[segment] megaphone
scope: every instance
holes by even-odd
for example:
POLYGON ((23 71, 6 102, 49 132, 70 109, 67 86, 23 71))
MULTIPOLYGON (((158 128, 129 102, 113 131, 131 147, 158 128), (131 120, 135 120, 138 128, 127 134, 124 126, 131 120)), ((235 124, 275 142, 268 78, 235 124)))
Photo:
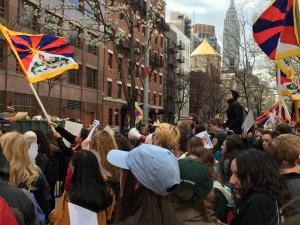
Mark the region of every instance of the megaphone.
POLYGON ((128 134, 128 139, 131 141, 135 141, 137 140, 143 143, 144 143, 146 138, 145 136, 140 134, 138 130, 136 128, 132 128, 132 130, 131 128, 128 134))

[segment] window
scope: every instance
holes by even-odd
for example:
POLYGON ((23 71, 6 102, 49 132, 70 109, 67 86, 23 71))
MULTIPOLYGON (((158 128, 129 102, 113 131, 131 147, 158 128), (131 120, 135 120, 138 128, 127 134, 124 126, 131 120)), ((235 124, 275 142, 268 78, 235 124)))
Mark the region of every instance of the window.
POLYGON ((144 90, 141 90, 140 98, 140 102, 143 103, 144 101, 144 90))
POLYGON ((162 75, 160 75, 159 78, 159 84, 162 85, 162 75))
POLYGON ((159 106, 162 106, 162 95, 159 95, 159 106))
POLYGON ((161 54, 159 57, 159 66, 162 67, 163 67, 163 56, 161 54))
POLYGON ((122 22, 124 20, 125 16, 123 12, 120 12, 119 14, 119 18, 122 22))
POLYGON ((59 17, 52 13, 48 11, 46 11, 45 20, 45 32, 46 34, 55 35, 60 35, 62 32, 60 28, 63 24, 62 18, 59 17))
POLYGON ((119 111, 117 108, 115 111, 115 126, 119 126, 119 111))
MULTIPOLYGON (((87 47, 87 51, 92 54, 97 55, 97 53, 98 47, 94 44, 88 44, 87 47)), ((89 32, 89 36, 91 40, 93 40, 97 39, 96 35, 90 34, 89 32)))
POLYGON ((21 112, 28 112, 30 116, 36 115, 35 114, 35 109, 36 101, 34 96, 32 95, 17 93, 15 95, 15 110, 21 112))
POLYGON ((78 70, 69 70, 68 75, 68 80, 70 84, 79 85, 80 85, 80 76, 81 70, 80 65, 78 70))
MULTIPOLYGON (((118 58, 119 58, 121 70, 123 67, 123 58, 119 56, 118 58)), ((119 64, 118 67, 118 73, 120 74, 119 64)))
POLYGON ((68 1, 73 5, 76 7, 75 8, 82 12, 84 9, 83 4, 83 0, 72 0, 68 1), (82 4, 79 4, 80 3, 82 4))
POLYGON ((6 96, 4 91, 0 91, 0 109, 2 112, 5 111, 5 103, 4 105, 5 101, 5 96, 6 96))
POLYGON ((164 43, 164 39, 161 35, 160 40, 160 45, 163 49, 164 43))
POLYGON ((155 84, 157 81, 157 73, 154 73, 154 77, 153 80, 155 84))
POLYGON ((112 126, 113 124, 113 109, 111 108, 109 108, 109 125, 112 126))
POLYGON ((81 103, 80 101, 68 100, 67 99, 66 109, 69 110, 79 111, 81 108, 81 103))
POLYGON ((88 67, 86 68, 87 80, 87 87, 91 88, 95 88, 97 87, 96 83, 97 85, 96 81, 97 83, 97 77, 98 71, 94 69, 88 67))
POLYGON ((141 28, 141 24, 139 22, 137 25, 137 31, 140 32, 141 31, 140 26, 141 28))
POLYGON ((156 105, 157 101, 156 103, 156 93, 154 93, 153 96, 153 105, 156 105))
POLYGON ((146 30, 145 26, 143 26, 142 31, 144 36, 145 36, 146 30))
POLYGON ((70 44, 73 46, 78 47, 76 48, 81 48, 82 46, 82 41, 80 36, 81 32, 79 28, 75 25, 71 23, 69 23, 70 34, 69 35, 70 44))
POLYGON ((108 97, 112 97, 112 81, 107 81, 107 95, 108 97))
POLYGON ((19 9, 18 16, 18 20, 19 24, 27 28, 31 29, 35 31, 38 31, 38 17, 33 12, 38 9, 37 5, 25 0, 19 0, 19 6, 18 11, 19 9))
POLYGON ((138 78, 139 78, 140 74, 140 68, 137 64, 135 67, 135 77, 138 78))
POLYGON ((155 38, 155 44, 159 43, 158 42, 158 35, 156 35, 155 38))
POLYGON ((0 41, 0 69, 3 69, 4 67, 4 42, 2 41, 0 41))
POLYGON ((128 60, 127 68, 128 78, 129 80, 131 78, 130 69, 130 60, 128 60))
POLYGON ((118 86, 117 93, 117 98, 120 99, 122 98, 122 84, 118 83, 117 88, 118 86))
POLYGON ((31 29, 35 31, 38 31, 38 17, 33 12, 38 9, 37 5, 25 0, 19 0, 19 7, 18 18, 19 24, 27 28, 31 29), (27 6, 29 7, 25 7, 25 5, 27 6))
POLYGON ((16 63, 16 72, 19 73, 21 72, 21 68, 17 60, 16 63))
POLYGON ((4 17, 4 0, 0 0, 0 17, 4 17))
POLYGON ((150 92, 148 92, 148 104, 150 104, 150 98, 151 100, 150 92))
POLYGON ((131 95, 131 87, 129 86, 127 86, 127 93, 130 97, 131 95))
POLYGON ((112 69, 113 63, 113 54, 112 53, 108 53, 108 68, 111 69, 112 69))

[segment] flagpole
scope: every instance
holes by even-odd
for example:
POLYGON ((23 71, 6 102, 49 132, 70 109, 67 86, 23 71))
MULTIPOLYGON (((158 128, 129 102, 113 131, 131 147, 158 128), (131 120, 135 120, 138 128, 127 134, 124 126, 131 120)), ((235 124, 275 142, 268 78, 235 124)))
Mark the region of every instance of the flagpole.
MULTIPOLYGON (((29 85, 38 103, 44 114, 46 118, 49 123, 51 122, 50 118, 45 109, 43 104, 40 99, 40 98, 37 93, 32 83, 29 83, 29 85)), ((55 132, 56 132, 55 128, 52 126, 50 126, 52 131, 55 132)))
POLYGON ((281 104, 283 100, 282 97, 280 88, 281 86, 281 71, 278 65, 276 63, 277 73, 277 79, 278 85, 277 83, 279 98, 278 104, 279 102, 278 109, 278 116, 281 120, 283 118, 282 115, 282 104, 281 104))

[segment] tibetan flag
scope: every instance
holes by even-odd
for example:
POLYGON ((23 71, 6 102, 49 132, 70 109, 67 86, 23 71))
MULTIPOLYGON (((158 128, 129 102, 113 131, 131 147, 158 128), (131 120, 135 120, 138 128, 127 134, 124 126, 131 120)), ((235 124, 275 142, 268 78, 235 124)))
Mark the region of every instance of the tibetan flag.
POLYGON ((285 59, 276 60, 275 62, 276 64, 279 68, 285 75, 289 80, 294 80, 295 76, 295 71, 293 67, 292 66, 291 62, 291 58, 283 58, 285 59))
POLYGON ((256 123, 262 126, 266 123, 269 118, 269 116, 268 118, 269 112, 266 113, 265 111, 262 115, 256 118, 256 123))
POLYGON ((272 60, 295 56, 299 56, 300 54, 299 40, 298 29, 298 5, 297 0, 274 0, 271 4, 258 18, 253 25, 253 35, 255 40, 264 53, 272 60))
POLYGON ((300 101, 298 100, 293 100, 291 114, 291 121, 296 122, 300 120, 300 103, 299 105, 300 101))
POLYGON ((141 108, 140 107, 136 101, 135 103, 135 113, 136 117, 135 122, 137 125, 143 118, 143 112, 141 108))
POLYGON ((281 98, 280 97, 279 104, 279 112, 276 116, 277 120, 285 123, 289 124, 291 120, 291 117, 289 113, 286 105, 283 99, 281 98))
POLYGON ((274 115, 278 114, 279 110, 279 101, 277 101, 274 106, 270 109, 267 110, 262 113, 262 115, 256 118, 256 123, 262 125, 264 125, 270 118, 270 114, 274 115))
POLYGON ((65 71, 69 69, 78 69, 78 65, 74 59, 74 54, 72 49, 65 38, 50 35, 40 34, 30 34, 12 31, 0 24, 0 30, 18 61, 19 64, 28 82, 33 83, 37 82, 54 77, 61 74, 65 71))
POLYGON ((293 95, 298 93, 298 85, 293 81, 295 76, 295 72, 293 68, 290 63, 290 58, 285 58, 287 59, 283 59, 277 60, 275 61, 277 66, 277 77, 276 75, 277 80, 278 90, 281 95, 286 95, 291 97, 293 95))

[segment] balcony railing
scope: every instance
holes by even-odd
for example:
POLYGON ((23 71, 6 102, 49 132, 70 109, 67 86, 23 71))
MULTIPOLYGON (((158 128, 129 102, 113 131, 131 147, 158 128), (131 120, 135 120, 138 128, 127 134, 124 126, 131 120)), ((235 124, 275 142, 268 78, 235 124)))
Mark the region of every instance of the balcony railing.
POLYGON ((185 63, 185 58, 181 55, 179 55, 176 60, 180 63, 185 63))
POLYGON ((182 43, 178 43, 177 46, 178 49, 181 50, 185 50, 185 45, 182 43))

